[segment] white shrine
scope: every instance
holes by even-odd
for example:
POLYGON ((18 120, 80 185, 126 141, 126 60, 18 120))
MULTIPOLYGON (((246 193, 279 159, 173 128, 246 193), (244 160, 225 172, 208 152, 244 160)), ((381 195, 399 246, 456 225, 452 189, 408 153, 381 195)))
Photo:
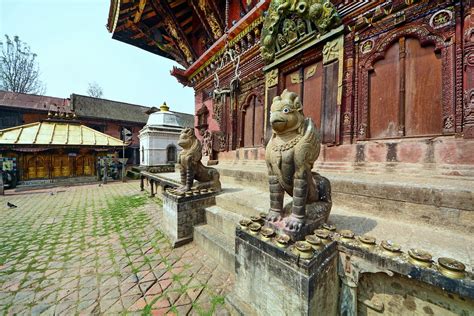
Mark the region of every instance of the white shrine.
POLYGON ((177 143, 183 127, 179 125, 176 115, 172 112, 169 111, 169 107, 164 103, 160 108, 160 110, 150 114, 147 123, 139 133, 140 147, 140 165, 146 167, 176 163, 180 148, 177 143))

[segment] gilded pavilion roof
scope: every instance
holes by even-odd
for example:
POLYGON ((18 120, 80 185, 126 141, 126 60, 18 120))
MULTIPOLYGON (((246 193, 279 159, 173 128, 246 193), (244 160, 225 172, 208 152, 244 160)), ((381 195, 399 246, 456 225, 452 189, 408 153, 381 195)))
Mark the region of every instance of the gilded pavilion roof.
POLYGON ((43 121, 0 130, 0 145, 14 145, 69 146, 81 146, 116 147, 123 146, 123 142, 119 139, 110 136, 83 125, 72 122, 43 121))

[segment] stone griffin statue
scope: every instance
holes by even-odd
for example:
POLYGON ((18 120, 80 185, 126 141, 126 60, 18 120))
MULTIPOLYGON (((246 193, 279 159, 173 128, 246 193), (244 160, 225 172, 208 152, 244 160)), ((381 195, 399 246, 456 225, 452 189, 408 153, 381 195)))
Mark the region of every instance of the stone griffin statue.
POLYGON ((221 190, 221 184, 219 180, 220 175, 216 169, 204 166, 201 161, 202 155, 202 146, 200 141, 195 137, 194 129, 190 128, 185 128, 180 134, 178 145, 183 148, 178 157, 178 163, 180 167, 181 182, 182 186, 177 191, 184 192, 191 190, 195 179, 198 182, 197 189, 208 189, 210 188, 217 192, 221 190))
POLYGON ((266 148, 266 161, 268 169, 270 193, 270 210, 266 218, 268 223, 278 229, 278 226, 284 226, 285 232, 306 234, 306 230, 312 230, 327 220, 332 205, 329 180, 311 171, 320 151, 320 135, 311 118, 305 118, 300 100, 296 93, 285 90, 281 95, 274 98, 271 108, 270 121, 273 132, 272 136, 266 148), (286 191, 294 199, 291 208, 291 213, 287 218, 283 206, 284 195, 286 191))

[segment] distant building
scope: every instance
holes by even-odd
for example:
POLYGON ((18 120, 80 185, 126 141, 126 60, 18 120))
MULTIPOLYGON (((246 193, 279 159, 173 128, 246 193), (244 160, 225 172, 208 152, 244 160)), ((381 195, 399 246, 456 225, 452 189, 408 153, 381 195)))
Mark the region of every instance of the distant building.
MULTIPOLYGON (((126 147, 125 156, 128 160, 128 164, 136 165, 140 164, 140 155, 138 133, 147 124, 149 107, 139 105, 116 101, 85 96, 77 94, 71 94, 70 98, 60 98, 27 94, 14 93, 0 90, 0 129, 18 126, 24 124, 39 122, 48 118, 48 113, 50 112, 57 116, 75 114, 76 118, 79 123, 116 138, 123 139, 121 131, 125 128, 132 132, 132 136, 131 143, 126 147)), ((174 112, 178 124, 183 127, 194 127, 194 119, 193 115, 178 112, 174 112)), ((119 157, 123 155, 119 150, 119 157)))
POLYGON ((140 131, 139 135, 141 152, 141 158, 140 165, 147 167, 165 164, 173 164, 177 162, 178 152, 178 141, 180 132, 183 128, 178 122, 178 116, 174 113, 169 111, 169 108, 166 103, 160 107, 160 110, 152 111, 144 128, 140 131))

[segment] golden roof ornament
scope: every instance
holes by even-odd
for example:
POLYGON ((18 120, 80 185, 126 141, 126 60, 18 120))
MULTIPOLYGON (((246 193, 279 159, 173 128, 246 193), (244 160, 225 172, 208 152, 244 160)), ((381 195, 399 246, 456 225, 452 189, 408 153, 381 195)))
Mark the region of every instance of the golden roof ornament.
POLYGON ((169 110, 169 105, 168 107, 165 101, 163 104, 163 105, 160 106, 160 111, 164 112, 168 112, 169 110))

